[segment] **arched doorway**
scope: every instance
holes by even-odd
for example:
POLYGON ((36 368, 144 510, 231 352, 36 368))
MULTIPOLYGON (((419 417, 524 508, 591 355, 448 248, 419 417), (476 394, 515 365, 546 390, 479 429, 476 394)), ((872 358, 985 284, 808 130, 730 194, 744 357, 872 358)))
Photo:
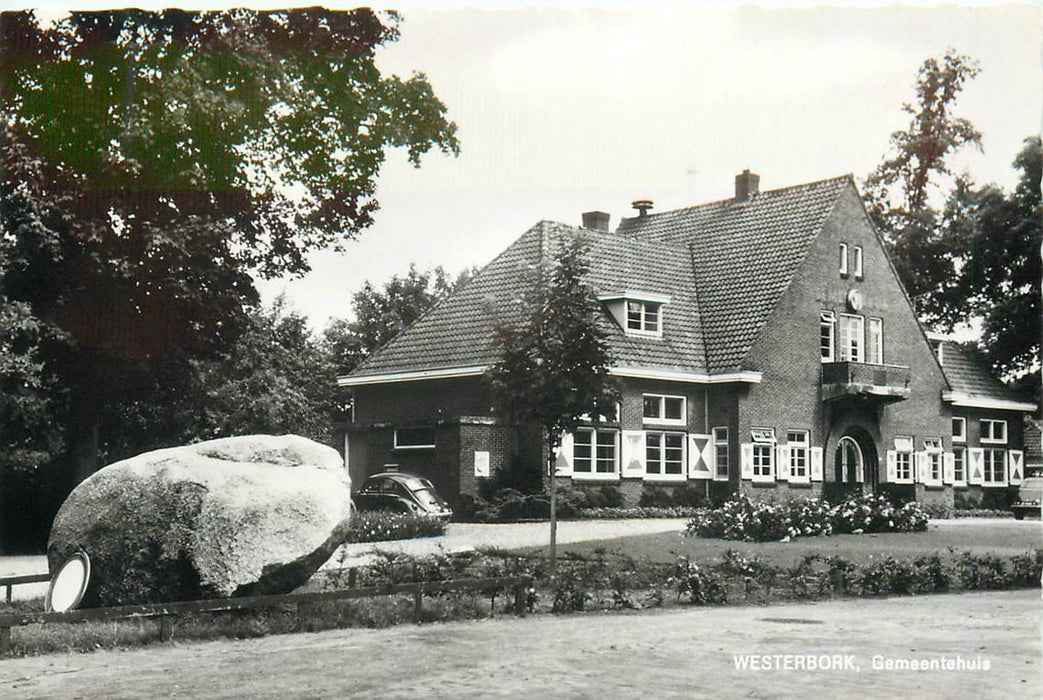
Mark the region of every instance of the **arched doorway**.
POLYGON ((841 492, 855 492, 860 491, 873 492, 878 481, 878 464, 875 446, 871 437, 863 429, 853 428, 838 440, 834 456, 834 481, 841 492))

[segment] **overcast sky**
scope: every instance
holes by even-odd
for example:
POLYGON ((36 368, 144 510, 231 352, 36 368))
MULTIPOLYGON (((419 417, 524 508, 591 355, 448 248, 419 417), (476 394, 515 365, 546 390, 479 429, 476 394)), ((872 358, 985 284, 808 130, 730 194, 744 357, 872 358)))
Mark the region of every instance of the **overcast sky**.
POLYGON ((483 265, 541 218, 579 225, 581 212, 594 209, 611 212, 613 229, 635 198, 650 198, 661 211, 732 196, 734 175, 747 167, 761 175, 761 189, 772 189, 847 173, 864 178, 884 156, 890 133, 909 122, 900 105, 914 100, 913 84, 919 64, 951 47, 978 60, 982 73, 966 87, 956 109, 983 132, 984 153, 967 152, 953 162, 976 179, 1012 187, 1016 175, 1009 165, 1026 137, 1040 132, 1043 92, 1041 9, 1030 5, 859 7, 712 6, 687 4, 557 3, 497 5, 397 3, 403 17, 400 40, 383 50, 378 62, 387 73, 425 72, 458 127, 462 150, 458 159, 431 153, 417 170, 408 165, 404 153, 391 153, 379 178, 377 222, 341 253, 323 252, 312 255, 313 272, 303 279, 262 284, 266 300, 282 292, 320 329, 331 316, 349 316, 351 295, 368 279, 377 285, 415 262, 421 269, 441 264, 451 271, 483 265))

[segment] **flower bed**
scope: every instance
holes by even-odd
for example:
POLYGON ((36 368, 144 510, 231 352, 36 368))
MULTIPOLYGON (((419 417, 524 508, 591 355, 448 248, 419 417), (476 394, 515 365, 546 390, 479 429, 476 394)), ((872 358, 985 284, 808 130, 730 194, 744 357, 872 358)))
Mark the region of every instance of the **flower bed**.
POLYGON ((687 525, 686 534, 703 537, 760 542, 807 536, 819 536, 843 533, 910 532, 927 530, 928 515, 918 503, 911 502, 899 507, 894 506, 884 497, 870 494, 854 496, 834 505, 820 499, 801 499, 783 503, 755 502, 744 496, 737 496, 723 504, 720 508, 700 510, 687 525))

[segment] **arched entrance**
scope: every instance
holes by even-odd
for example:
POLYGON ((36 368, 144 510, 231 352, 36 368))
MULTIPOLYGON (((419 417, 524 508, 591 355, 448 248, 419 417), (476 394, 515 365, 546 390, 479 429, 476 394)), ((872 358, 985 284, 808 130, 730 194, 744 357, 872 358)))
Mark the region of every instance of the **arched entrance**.
POLYGON ((860 491, 873 492, 879 480, 877 454, 873 440, 865 430, 854 427, 838 440, 834 456, 834 481, 840 490, 846 492, 855 492, 860 491))

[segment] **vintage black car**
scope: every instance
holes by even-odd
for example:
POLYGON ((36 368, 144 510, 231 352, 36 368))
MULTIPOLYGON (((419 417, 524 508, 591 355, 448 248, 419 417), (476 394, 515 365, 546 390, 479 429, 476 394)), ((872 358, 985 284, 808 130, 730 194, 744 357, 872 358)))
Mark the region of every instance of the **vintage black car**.
POLYGON ((355 506, 361 510, 382 510, 434 517, 448 520, 453 514, 447 503, 435 490, 430 481, 425 478, 405 472, 385 472, 368 477, 354 497, 355 506))

